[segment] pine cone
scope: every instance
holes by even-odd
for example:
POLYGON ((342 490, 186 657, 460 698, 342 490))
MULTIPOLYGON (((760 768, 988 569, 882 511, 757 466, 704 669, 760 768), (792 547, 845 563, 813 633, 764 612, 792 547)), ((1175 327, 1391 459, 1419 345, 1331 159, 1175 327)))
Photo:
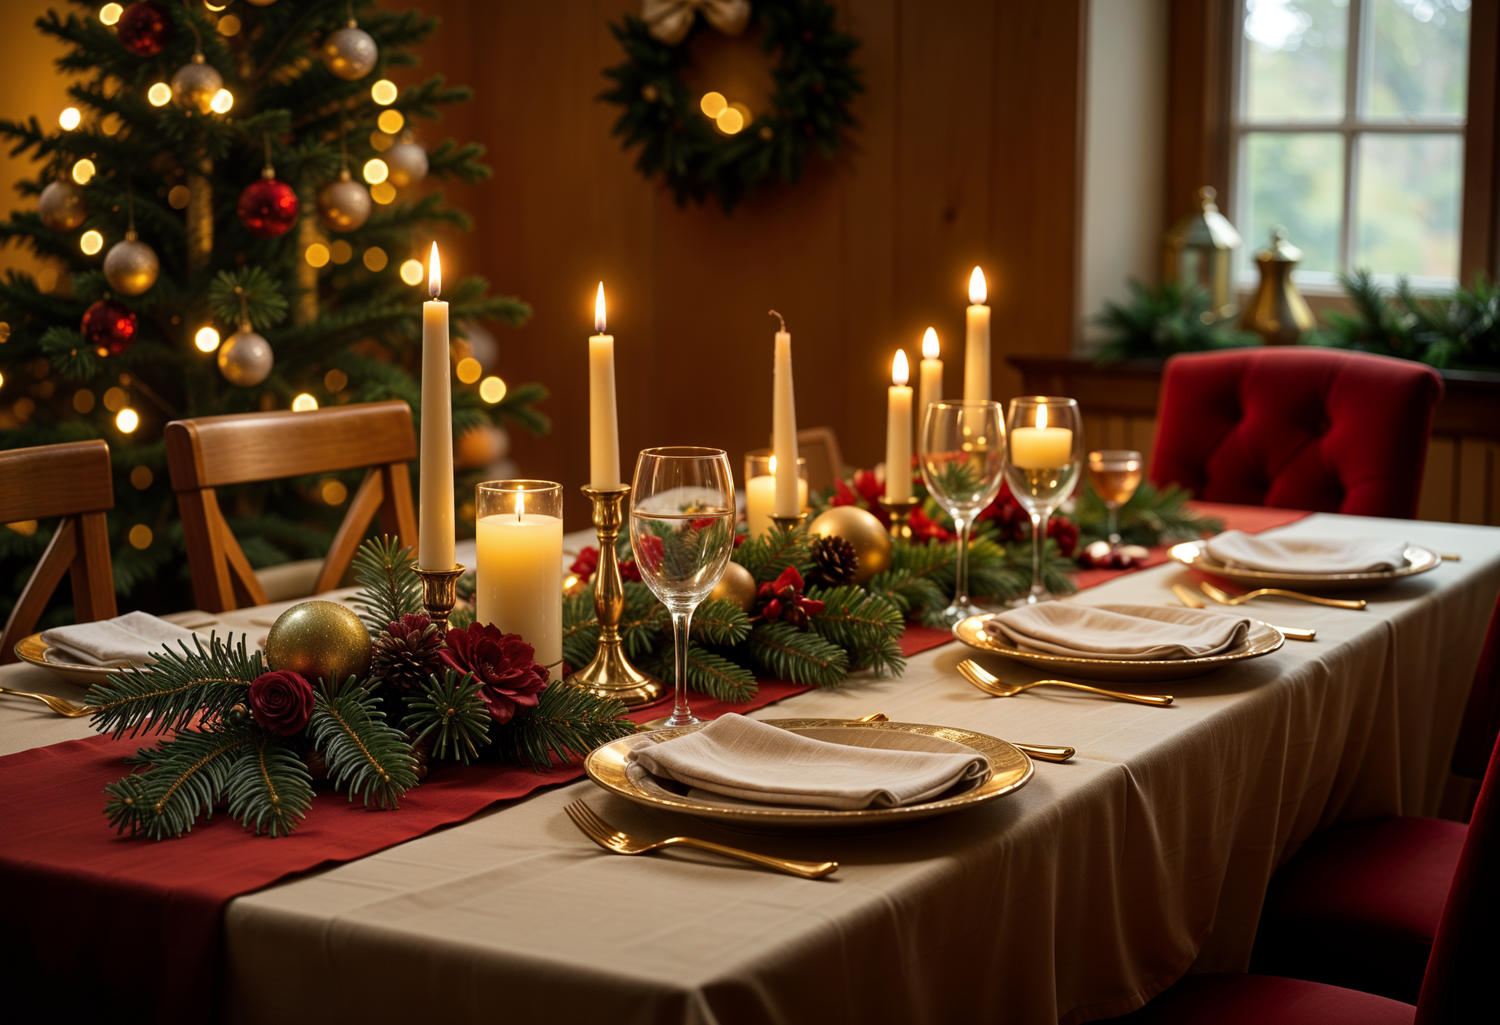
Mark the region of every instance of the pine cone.
POLYGON ((372 641, 371 675, 397 690, 403 691, 419 687, 431 674, 442 673, 444 666, 439 654, 444 642, 441 632, 426 614, 407 614, 398 622, 393 622, 372 641))
POLYGON ((826 587, 846 586, 854 580, 858 570, 858 556, 854 546, 848 541, 836 535, 814 538, 810 548, 815 568, 809 573, 809 582, 826 587))

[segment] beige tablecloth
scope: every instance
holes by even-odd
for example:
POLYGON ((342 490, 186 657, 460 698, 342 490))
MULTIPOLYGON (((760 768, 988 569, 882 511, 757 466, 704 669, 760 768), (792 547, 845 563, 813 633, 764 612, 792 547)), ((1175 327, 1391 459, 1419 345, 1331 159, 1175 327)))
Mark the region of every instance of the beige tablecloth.
MULTIPOLYGON (((1038 764, 1034 779, 1018 792, 979 808, 895 832, 862 836, 762 837, 648 812, 581 782, 496 809, 460 826, 233 901, 227 910, 228 1016, 234 1022, 406 1022, 815 1023, 1076 1022, 1127 1012, 1191 969, 1244 970, 1268 875, 1315 830, 1339 821, 1435 811, 1482 636, 1500 586, 1500 529, 1317 515, 1283 530, 1288 534, 1391 533, 1464 559, 1377 593, 1364 613, 1266 599, 1248 608, 1272 623, 1316 628, 1320 638, 1195 679, 1149 688, 1178 695, 1176 705, 1160 710, 1045 689, 1009 699, 989 699, 959 679, 953 667, 974 652, 954 644, 916 657, 901 680, 854 680, 837 692, 805 694, 754 714, 758 718, 886 714, 894 720, 954 725, 1014 740, 1077 746, 1069 765, 1038 764), (689 851, 623 859, 587 843, 562 813, 562 804, 582 796, 618 826, 650 836, 684 832, 795 858, 840 860, 840 872, 822 882, 794 879, 689 851)), ((87 727, 10 699, 0 704, 0 752, 83 735, 87 727)), ((1165 602, 1188 573, 1171 564, 1119 579, 1074 598, 1088 604, 1165 602)), ((78 696, 77 690, 28 667, 4 667, 0 683, 78 696)), ((1039 674, 997 656, 978 660, 1006 680, 1035 680, 1039 674)))

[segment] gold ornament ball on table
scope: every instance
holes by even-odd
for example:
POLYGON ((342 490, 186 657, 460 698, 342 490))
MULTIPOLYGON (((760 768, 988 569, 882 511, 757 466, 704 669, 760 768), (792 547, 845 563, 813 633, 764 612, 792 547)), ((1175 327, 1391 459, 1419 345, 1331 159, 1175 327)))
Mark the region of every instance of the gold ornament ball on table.
POLYGON ((104 260, 103 269, 107 281, 112 289, 124 295, 137 296, 147 291, 156 283, 159 273, 159 259, 153 249, 145 243, 138 241, 134 232, 128 232, 124 240, 111 247, 104 260))
POLYGON ((329 34, 322 47, 322 58, 329 70, 338 77, 351 81, 362 78, 372 70, 377 60, 378 50, 376 43, 370 35, 357 27, 352 20, 347 26, 329 34))
POLYGON ((709 595, 710 598, 726 600, 748 613, 752 611, 756 600, 757 585, 754 577, 747 568, 738 563, 730 561, 722 578, 709 595))
POLYGON ((211 112, 214 98, 223 87, 222 77, 216 69, 206 63, 202 53, 195 53, 191 62, 178 69, 171 81, 172 103, 182 109, 206 115, 211 112))
POLYGON ((83 189, 72 181, 54 181, 45 187, 39 199, 38 213, 45 226, 55 231, 65 232, 74 230, 82 224, 87 214, 87 209, 83 189))
POLYGON ((876 575, 890 568, 891 562, 892 542, 886 527, 872 514, 866 510, 851 505, 830 508, 814 519, 809 528, 811 534, 826 537, 840 537, 853 547, 858 558, 858 570, 854 579, 855 584, 864 585, 876 575))
POLYGON ((317 202, 320 219, 330 230, 345 233, 358 229, 369 217, 372 206, 370 194, 363 185, 353 181, 348 168, 341 170, 337 180, 323 187, 318 194, 317 202))
POLYGON ((251 387, 264 381, 274 366, 274 353, 266 339, 253 331, 246 325, 242 325, 238 331, 227 339, 218 349, 217 362, 222 375, 232 384, 242 387, 251 387))
POLYGON ((365 626, 353 611, 335 602, 313 600, 298 604, 280 615, 270 630, 266 641, 265 655, 271 669, 293 671, 310 681, 325 680, 340 685, 351 676, 363 679, 368 675, 372 658, 371 639, 365 626))

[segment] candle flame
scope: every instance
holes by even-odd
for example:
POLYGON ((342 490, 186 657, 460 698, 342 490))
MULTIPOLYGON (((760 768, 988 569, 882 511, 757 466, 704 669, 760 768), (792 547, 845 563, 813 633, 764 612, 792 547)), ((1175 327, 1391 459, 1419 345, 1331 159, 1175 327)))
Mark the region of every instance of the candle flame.
POLYGON ((972 272, 969 287, 969 299, 972 304, 984 304, 987 298, 987 288, 985 278, 981 269, 977 265, 972 272))
POLYGON ((1048 407, 1044 404, 1039 406, 1037 411, 1036 426, 1038 430, 1047 428, 1048 418, 1048 407))
POLYGON ((430 297, 437 299, 441 291, 441 265, 436 242, 433 242, 430 256, 428 273, 430 297))
POLYGON ((939 341, 934 328, 928 327, 924 335, 922 345, 922 352, 924 359, 937 359, 940 354, 939 341))
POLYGON ((597 334, 604 334, 606 330, 606 307, 603 286, 601 280, 597 291, 595 309, 595 329, 597 334))
POLYGON ((769 469, 771 474, 774 475, 776 471, 777 461, 775 454, 772 454, 769 461, 769 469))
POLYGON ((524 497, 525 493, 524 489, 518 489, 516 493, 516 516, 517 522, 522 522, 524 511, 524 497))
POLYGON ((900 386, 908 385, 909 371, 908 361, 904 350, 898 350, 894 358, 892 376, 893 385, 900 386))

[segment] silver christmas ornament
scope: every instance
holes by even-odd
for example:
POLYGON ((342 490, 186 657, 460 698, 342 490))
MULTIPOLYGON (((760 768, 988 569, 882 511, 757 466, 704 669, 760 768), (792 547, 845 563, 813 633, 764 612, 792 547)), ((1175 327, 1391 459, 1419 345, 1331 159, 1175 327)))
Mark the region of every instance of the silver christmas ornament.
POLYGON ((325 64, 332 73, 345 80, 356 80, 363 77, 374 68, 378 55, 378 48, 372 36, 360 29, 352 19, 347 26, 332 33, 327 37, 322 47, 322 57, 325 64))
POLYGON ((235 386, 248 387, 260 384, 271 372, 274 361, 274 355, 271 347, 264 337, 252 331, 249 324, 241 324, 239 330, 222 343, 218 351, 217 362, 222 375, 235 386))
POLYGON ((191 62, 178 69, 171 81, 172 103, 182 109, 206 115, 211 112, 214 98, 223 87, 222 77, 218 71, 206 62, 202 53, 195 53, 191 62))
POLYGON ((157 282, 159 271, 159 261, 156 253, 148 244, 138 241, 135 232, 127 232, 125 239, 111 247, 105 257, 103 268, 106 279, 112 289, 124 295, 137 296, 149 290, 157 282))
POLYGON ((397 187, 404 187, 422 180, 428 172, 429 166, 427 152, 408 138, 386 150, 381 156, 389 168, 388 180, 397 187))
POLYGON ((54 181, 45 187, 39 199, 38 213, 45 226, 53 230, 63 232, 71 231, 82 224, 88 212, 82 188, 72 181, 54 181))
POLYGON ((371 212, 372 201, 368 191, 363 185, 352 180, 350 173, 347 169, 342 169, 337 180, 323 187, 319 192, 317 201, 320 219, 330 230, 342 233, 353 231, 363 225, 371 212))

